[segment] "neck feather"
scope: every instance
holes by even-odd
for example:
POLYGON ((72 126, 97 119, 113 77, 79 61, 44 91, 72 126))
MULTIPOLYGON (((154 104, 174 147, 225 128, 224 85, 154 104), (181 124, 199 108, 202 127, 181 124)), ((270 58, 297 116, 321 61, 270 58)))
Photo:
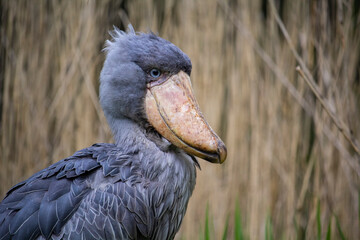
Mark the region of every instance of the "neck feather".
POLYGON ((170 142, 154 131, 148 131, 134 121, 130 119, 125 117, 121 118, 115 118, 111 116, 107 115, 106 117, 112 131, 116 145, 121 146, 136 146, 140 144, 144 144, 141 146, 148 146, 152 145, 162 151, 165 152, 169 151, 170 148, 174 147, 170 142))
POLYGON ((132 145, 136 143, 142 142, 146 140, 146 137, 145 130, 132 120, 124 117, 122 118, 114 118, 111 116, 106 116, 114 137, 115 143, 118 145, 132 145))

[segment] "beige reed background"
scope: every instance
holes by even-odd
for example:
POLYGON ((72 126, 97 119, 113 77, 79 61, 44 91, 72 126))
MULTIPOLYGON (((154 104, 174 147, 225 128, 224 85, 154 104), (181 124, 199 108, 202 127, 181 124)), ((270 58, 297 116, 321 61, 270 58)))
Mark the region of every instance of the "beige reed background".
POLYGON ((43 168, 95 142, 111 142, 112 138, 98 101, 98 78, 104 59, 103 44, 114 24, 122 28, 131 22, 137 31, 152 31, 180 46, 192 59, 193 66, 192 79, 195 93, 206 118, 228 145, 228 159, 224 165, 213 165, 201 160, 202 170, 198 172, 198 181, 177 239, 198 239, 204 228, 206 206, 209 205, 211 239, 220 239, 229 216, 229 239, 234 237, 234 210, 238 202, 245 234, 250 239, 264 239, 266 220, 270 219, 273 227, 274 239, 314 239, 320 236, 318 224, 320 219, 323 240, 330 223, 333 239, 340 239, 339 225, 346 239, 360 239, 359 209, 360 173, 360 160, 356 149, 360 136, 360 69, 360 33, 359 0, 317 0, 303 1, 281 0, 217 0, 101 1, 39 1, 1 0, 0 43, 0 197, 4 196, 8 188, 43 168), (311 89, 296 69, 299 64, 307 79, 314 80, 329 112, 341 123, 342 131, 335 125, 311 89), (355 147, 348 142, 341 132, 349 135, 355 147))

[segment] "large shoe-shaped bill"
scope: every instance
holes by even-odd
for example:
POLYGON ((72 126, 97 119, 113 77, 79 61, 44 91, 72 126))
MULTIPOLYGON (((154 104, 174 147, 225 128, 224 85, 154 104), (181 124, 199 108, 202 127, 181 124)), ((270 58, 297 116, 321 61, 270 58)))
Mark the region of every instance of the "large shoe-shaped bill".
POLYGON ((146 112, 149 122, 162 136, 175 145, 188 153, 199 157, 214 163, 222 163, 226 160, 227 151, 224 143, 211 128, 203 116, 193 93, 189 75, 182 71, 177 74, 169 76, 160 81, 153 82, 149 83, 145 100, 146 112))

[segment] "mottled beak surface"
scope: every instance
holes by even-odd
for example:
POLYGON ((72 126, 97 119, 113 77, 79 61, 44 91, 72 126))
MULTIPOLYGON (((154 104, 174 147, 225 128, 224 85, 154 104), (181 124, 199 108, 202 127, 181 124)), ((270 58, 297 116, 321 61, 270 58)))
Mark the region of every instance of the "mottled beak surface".
POLYGON ((225 145, 212 129, 206 121, 201 112, 193 93, 189 76, 181 70, 178 74, 169 76, 161 81, 149 82, 145 101, 147 117, 151 125, 164 137, 172 143, 186 152, 214 163, 222 163, 226 160, 227 151, 225 145))

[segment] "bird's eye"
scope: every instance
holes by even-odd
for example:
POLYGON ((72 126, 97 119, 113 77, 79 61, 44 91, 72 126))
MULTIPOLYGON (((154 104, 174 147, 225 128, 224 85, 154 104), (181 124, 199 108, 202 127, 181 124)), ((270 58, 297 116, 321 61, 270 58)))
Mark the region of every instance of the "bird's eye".
POLYGON ((161 73, 162 72, 158 69, 155 68, 151 70, 150 73, 151 77, 156 78, 160 77, 161 73))

